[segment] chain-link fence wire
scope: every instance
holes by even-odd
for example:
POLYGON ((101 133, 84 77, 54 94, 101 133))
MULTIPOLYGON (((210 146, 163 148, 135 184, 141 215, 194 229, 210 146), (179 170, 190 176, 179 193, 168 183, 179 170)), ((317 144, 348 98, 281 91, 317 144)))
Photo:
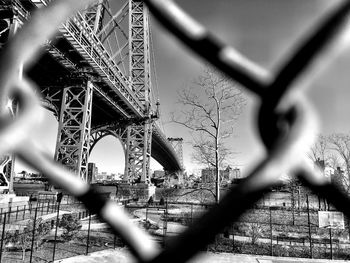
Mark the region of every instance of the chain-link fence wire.
POLYGON ((312 189, 328 199, 339 209, 349 215, 348 207, 345 203, 349 204, 348 198, 333 185, 326 181, 322 175, 307 167, 304 161, 304 155, 311 143, 309 135, 317 129, 315 123, 315 116, 305 96, 296 91, 294 83, 299 74, 307 69, 311 61, 320 51, 324 51, 331 38, 335 36, 346 22, 350 6, 349 0, 339 4, 300 47, 280 69, 275 76, 261 69, 233 49, 220 42, 203 27, 186 14, 171 1, 164 1, 151 0, 145 1, 154 15, 173 33, 195 52, 203 57, 262 99, 257 122, 260 135, 268 153, 266 159, 259 164, 238 187, 234 187, 217 206, 197 221, 198 226, 190 228, 187 232, 179 237, 178 242, 174 242, 172 247, 160 254, 153 262, 161 262, 169 258, 181 261, 187 260, 199 249, 214 237, 216 233, 231 221, 238 219, 240 214, 260 198, 263 192, 276 183, 282 172, 288 172, 300 177, 303 182, 308 184, 312 189), (196 246, 190 248, 186 246, 195 242, 194 236, 202 242, 196 246), (181 255, 175 251, 182 251, 181 255))
POLYGON ((63 0, 53 2, 33 15, 31 19, 9 42, 2 51, 0 57, 0 85, 2 89, 0 95, 0 105, 6 105, 8 97, 14 96, 18 99, 19 113, 15 120, 8 120, 5 107, 1 107, 0 140, 2 146, 0 154, 15 152, 19 158, 48 177, 52 182, 78 198, 85 204, 92 214, 99 214, 124 241, 129 247, 132 253, 139 261, 164 262, 185 262, 201 249, 207 246, 227 225, 236 220, 250 207, 272 186, 279 183, 280 174, 288 172, 300 177, 304 183, 320 195, 326 198, 339 210, 350 216, 349 198, 326 180, 319 171, 315 171, 304 162, 304 154, 310 146, 317 131, 316 116, 305 96, 294 88, 294 81, 309 65, 312 60, 337 34, 346 22, 350 7, 350 1, 344 1, 336 7, 310 36, 281 68, 276 75, 272 75, 245 58, 231 47, 226 46, 215 39, 207 30, 185 14, 171 1, 149 0, 145 1, 153 14, 167 27, 195 51, 238 82, 262 99, 257 122, 260 136, 267 150, 266 156, 247 176, 239 185, 235 187, 215 206, 198 219, 196 223, 170 242, 163 251, 145 232, 131 224, 128 217, 122 209, 110 201, 98 196, 87 184, 47 157, 39 145, 30 138, 30 130, 35 125, 39 125, 37 115, 40 103, 32 88, 34 84, 29 81, 25 75, 18 76, 18 72, 25 72, 29 65, 36 60, 43 43, 53 35, 56 29, 66 18, 93 1, 71 0, 63 0))
MULTIPOLYGON (((349 231, 349 222, 345 222, 345 229, 331 229, 319 227, 319 218, 318 211, 326 211, 314 208, 306 207, 298 209, 290 207, 276 207, 260 206, 248 210, 235 222, 228 226, 215 237, 214 241, 201 250, 208 250, 206 251, 238 253, 275 256, 328 259, 349 259, 348 249, 350 248, 349 231)), ((163 225, 167 226, 164 237, 165 246, 168 239, 181 232, 184 228, 191 227, 213 204, 206 204, 175 202, 168 202, 166 207, 164 216, 162 216, 163 225)), ((317 196, 311 196, 304 197, 317 202, 317 196)), ((148 211, 155 211, 160 209, 155 206, 153 207, 148 207, 148 211)), ((128 204, 129 208, 136 207, 134 204, 128 204)), ((136 208, 140 209, 140 203, 136 208)))
MULTIPOLYGON (((326 229, 319 228, 318 215, 319 209, 307 207, 295 208, 289 206, 270 207, 262 205, 250 209, 235 222, 227 227, 217 235, 214 241, 201 250, 279 256, 348 259, 349 257, 347 252, 350 247, 349 236, 349 222, 346 222, 344 230, 326 229), (312 243, 310 248, 310 239, 312 243)), ((2 248, 2 262, 9 262, 22 261, 23 253, 22 248, 25 248, 25 261, 39 262, 57 260, 107 249, 125 246, 124 242, 103 222, 96 215, 92 215, 86 210, 77 211, 73 207, 73 213, 61 210, 57 218, 57 212, 41 215, 42 207, 50 207, 50 202, 46 205, 33 207, 31 216, 25 220, 19 219, 8 222, 7 217, 14 218, 15 210, 2 214, 0 228, 4 229, 4 235, 0 232, 2 248)), ((127 208, 131 214, 135 215, 135 223, 146 231, 152 234, 153 239, 162 246, 166 246, 169 240, 194 223, 214 205, 211 203, 205 204, 178 202, 158 202, 151 203, 139 202, 127 204, 127 208)), ((304 197, 316 203, 318 198, 311 195, 304 197)), ((30 215, 29 211, 25 213, 30 215)))

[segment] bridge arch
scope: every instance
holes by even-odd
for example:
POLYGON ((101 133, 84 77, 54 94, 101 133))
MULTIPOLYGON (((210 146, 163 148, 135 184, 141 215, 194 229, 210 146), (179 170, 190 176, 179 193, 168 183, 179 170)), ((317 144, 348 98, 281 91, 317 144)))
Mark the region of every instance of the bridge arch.
POLYGON ((109 135, 119 140, 125 153, 126 149, 126 139, 125 128, 118 128, 113 130, 109 128, 105 127, 98 127, 100 128, 92 129, 90 135, 89 149, 89 153, 90 155, 92 151, 97 143, 102 139, 109 135))

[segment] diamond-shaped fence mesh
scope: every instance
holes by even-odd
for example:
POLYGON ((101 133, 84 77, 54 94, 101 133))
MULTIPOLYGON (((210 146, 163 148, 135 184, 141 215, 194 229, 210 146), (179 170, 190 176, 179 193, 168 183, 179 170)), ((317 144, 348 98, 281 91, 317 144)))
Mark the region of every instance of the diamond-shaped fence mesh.
MULTIPOLYGON (((280 174, 287 172, 300 178, 302 182, 320 196, 327 199, 337 209, 350 218, 350 199, 304 161, 304 155, 311 145, 317 132, 316 115, 302 91, 294 87, 295 79, 306 70, 312 60, 325 49, 328 43, 337 36, 345 24, 350 10, 350 1, 343 1, 329 14, 313 33, 300 46, 275 75, 271 74, 260 68, 237 52, 234 48, 227 46, 219 41, 202 26, 186 14, 171 1, 161 0, 144 0, 151 12, 174 34, 197 53, 259 97, 261 104, 257 121, 261 139, 266 148, 266 156, 246 177, 239 185, 233 187, 222 199, 219 204, 206 208, 204 212, 193 211, 192 205, 180 220, 191 225, 162 248, 150 236, 147 232, 130 222, 130 218, 124 210, 114 203, 97 194, 84 182, 46 156, 39 145, 30 138, 31 128, 38 123, 37 116, 39 101, 33 89, 34 84, 18 72, 25 72, 29 65, 36 60, 43 43, 52 36, 61 23, 74 12, 80 10, 93 1, 77 0, 52 1, 52 2, 35 13, 30 20, 9 42, 2 51, 0 57, 0 104, 1 108, 0 129, 0 155, 12 152, 16 153, 19 158, 47 176, 51 181, 84 203, 90 214, 79 215, 88 226, 98 218, 88 216, 96 214, 113 230, 113 234, 96 233, 92 236, 84 237, 82 243, 105 239, 103 246, 117 242, 115 234, 129 247, 132 254, 141 262, 184 262, 214 241, 217 234, 222 233, 227 237, 226 245, 231 247, 232 251, 241 251, 245 248, 240 247, 242 228, 250 235, 251 244, 256 238, 265 239, 270 238, 270 253, 274 255, 273 249, 282 249, 272 245, 272 238, 282 228, 276 223, 284 224, 281 219, 293 212, 287 210, 277 216, 276 211, 265 208, 264 217, 259 215, 262 211, 248 211, 263 195, 271 187, 279 183, 280 174), (9 119, 4 109, 8 96, 16 96, 19 106, 19 113, 15 119, 9 119), (250 215, 251 222, 242 223, 240 218, 247 210, 250 215)), ((301 207, 298 215, 292 213, 292 225, 299 225, 302 218, 308 218, 309 226, 298 226, 305 235, 304 239, 287 237, 278 239, 281 244, 295 242, 310 242, 314 229, 310 227, 316 215, 301 207)), ((163 211, 147 207, 144 212, 155 220, 163 211)), ((35 229, 36 220, 26 229, 35 229)), ((26 217, 24 210, 16 216, 26 217)), ((23 236, 16 236, 25 243, 23 236)), ((12 218, 0 217, 5 221, 12 218)), ((49 206, 41 209, 55 209, 49 206)), ((295 254, 299 253, 297 248, 295 254)))

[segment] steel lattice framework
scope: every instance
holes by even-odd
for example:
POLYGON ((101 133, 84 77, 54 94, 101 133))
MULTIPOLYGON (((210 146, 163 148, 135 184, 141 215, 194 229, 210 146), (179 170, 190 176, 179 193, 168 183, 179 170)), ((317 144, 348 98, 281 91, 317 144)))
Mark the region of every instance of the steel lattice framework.
POLYGON ((63 97, 59 120, 59 126, 55 158, 57 160, 85 180, 88 178, 88 163, 91 122, 93 85, 90 81, 82 81, 82 83, 74 86, 68 87, 63 90, 63 97))
POLYGON ((112 125, 108 125, 97 127, 91 130, 90 143, 89 147, 90 151, 91 152, 94 147, 97 143, 99 141, 103 138, 108 135, 110 135, 120 140, 123 148, 124 152, 126 151, 127 133, 127 130, 125 124, 121 124, 119 122, 116 126, 116 124, 112 125))
MULTIPOLYGON (((51 69, 47 76, 54 75, 50 79, 34 69, 32 73, 33 77, 38 83, 43 96, 42 103, 44 107, 52 111, 59 121, 59 128, 55 158, 70 169, 76 172, 82 178, 86 178, 89 148, 91 143, 90 136, 97 137, 94 133, 89 134, 91 127, 113 127, 119 123, 128 137, 121 143, 127 146, 125 152, 125 173, 130 183, 140 178, 142 182, 148 184, 150 180, 150 161, 152 150, 153 132, 159 134, 158 127, 153 125, 156 110, 151 101, 151 91, 149 25, 148 11, 143 2, 138 0, 125 0, 115 10, 113 1, 105 0, 98 0, 59 26, 59 33, 54 41, 45 41, 45 48, 48 55, 41 62, 45 68, 51 69), (128 125, 121 124, 127 120, 128 125)), ((25 23, 30 18, 31 14, 28 10, 46 7, 52 0, 29 0, 25 2, 14 0, 9 4, 1 3, 1 8, 6 11, 9 18, 3 17, 12 31, 25 23)), ((168 158, 168 165, 173 170, 181 169, 179 163, 174 165, 170 162, 177 162, 176 158, 168 158)), ((170 144, 156 136, 159 145, 165 143, 165 147, 157 147, 162 151, 167 148, 171 148, 170 144)), ((166 154, 174 155, 175 151, 167 149, 166 154)), ((109 132, 114 133, 115 129, 109 132)))
POLYGON ((126 159, 125 174, 130 181, 133 181, 141 175, 141 183, 150 184, 150 164, 151 152, 152 130, 153 125, 151 119, 150 90, 151 92, 150 73, 149 44, 149 31, 148 12, 144 5, 143 1, 139 0, 129 0, 129 34, 130 78, 131 86, 137 97, 144 105, 144 111, 146 119, 143 124, 135 125, 130 125, 127 129, 127 144, 126 159))

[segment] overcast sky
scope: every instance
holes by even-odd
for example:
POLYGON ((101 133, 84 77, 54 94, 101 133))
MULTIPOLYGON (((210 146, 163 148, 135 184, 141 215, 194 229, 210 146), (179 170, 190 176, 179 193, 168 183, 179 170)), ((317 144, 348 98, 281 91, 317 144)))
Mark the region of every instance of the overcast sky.
MULTIPOLYGON (((340 1, 334 0, 217 0, 178 0, 179 4, 220 38, 266 69, 273 71, 297 43, 320 18, 340 1)), ((191 152, 189 132, 169 124, 169 112, 176 110, 176 103, 177 91, 193 80, 200 72, 202 68, 202 61, 183 48, 168 32, 164 31, 152 16, 151 20, 152 26, 153 45, 160 98, 162 117, 167 137, 183 137, 185 141, 184 150, 185 167, 189 170, 196 168, 191 162, 190 156, 191 152)), ((350 62, 349 48, 347 48, 318 74, 308 82, 309 87, 308 94, 318 111, 322 124, 322 133, 328 134, 334 132, 350 132, 350 127, 346 117, 350 107, 348 102, 350 90, 348 86, 350 78, 349 70, 350 62)), ((239 153, 232 162, 232 166, 237 166, 243 169, 252 167, 248 164, 257 160, 262 153, 262 148, 255 132, 255 97, 249 93, 245 93, 249 103, 236 126, 235 136, 229 141, 233 150, 239 153)), ((100 171, 115 172, 124 172, 124 158, 120 143, 113 138, 106 137, 96 147, 93 151, 90 160, 97 163, 100 171)), ((46 117, 46 129, 38 128, 38 137, 53 153, 57 132, 57 125, 53 117, 49 113, 46 117)), ((153 168, 160 168, 153 161, 153 168)), ((16 170, 21 170, 21 166, 17 165, 16 170)))

